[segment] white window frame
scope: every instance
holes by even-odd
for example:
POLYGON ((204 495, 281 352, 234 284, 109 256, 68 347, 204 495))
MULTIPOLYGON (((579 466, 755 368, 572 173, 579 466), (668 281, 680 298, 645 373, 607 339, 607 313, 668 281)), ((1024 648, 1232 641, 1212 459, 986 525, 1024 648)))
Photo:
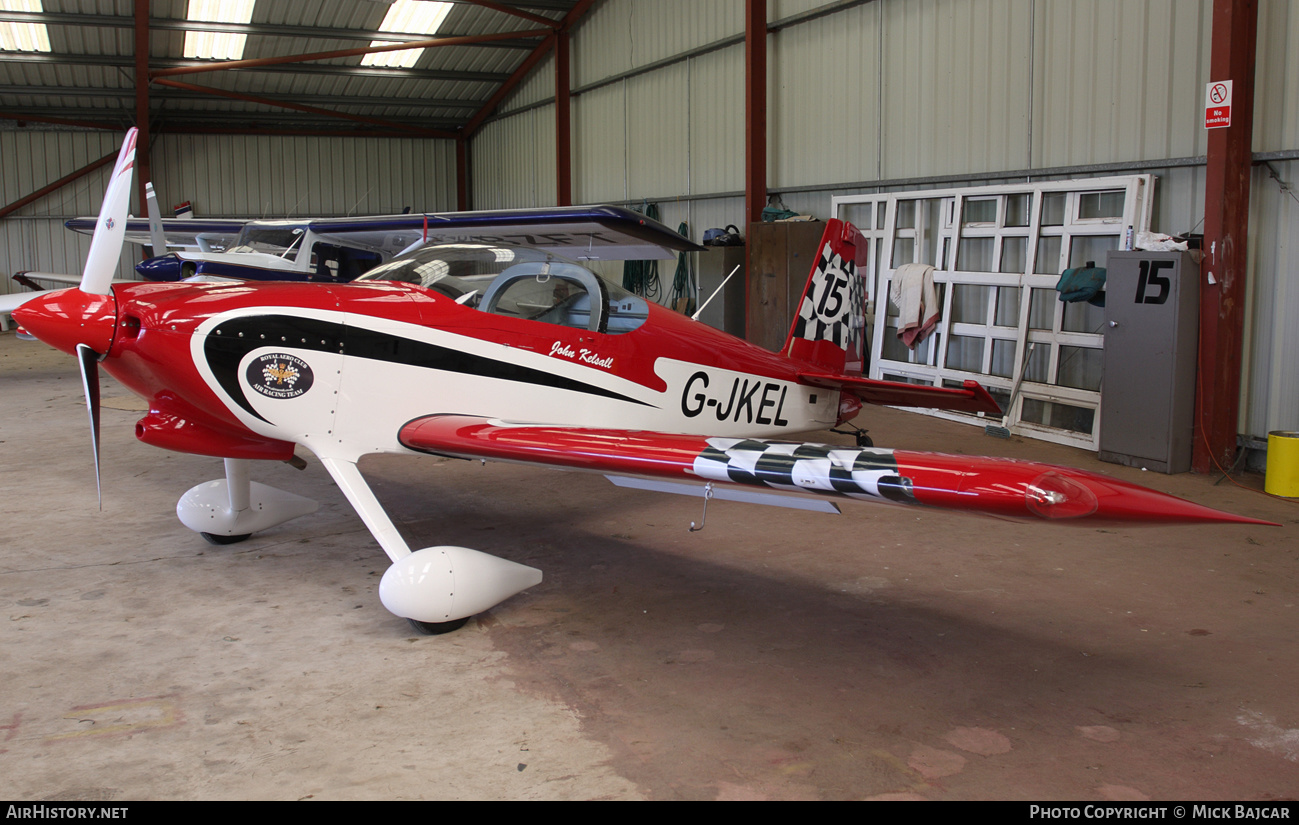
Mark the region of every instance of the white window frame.
MULTIPOLYGON (((831 197, 831 215, 845 219, 856 205, 872 203, 870 228, 858 227, 873 246, 867 275, 870 286, 872 332, 869 376, 876 379, 893 378, 937 387, 973 378, 1004 400, 1022 378, 1028 346, 1036 344, 1032 358, 1046 357, 1047 383, 1023 381, 1006 414, 1005 425, 1015 434, 1097 450, 1099 446, 1101 391, 1059 385, 1060 347, 1104 348, 1101 330, 1078 332, 1062 329, 1064 305, 1053 297, 1051 329, 1030 329, 1033 290, 1052 290, 1069 265, 1075 238, 1117 235, 1117 248, 1123 249, 1129 228, 1134 233, 1149 230, 1153 206, 1154 175, 1143 174, 990 186, 908 191, 831 197), (897 319, 889 316, 889 290, 892 273, 906 260, 894 262, 896 241, 912 239, 912 259, 935 266, 935 283, 942 292, 940 320, 934 333, 904 360, 884 357, 885 334, 896 335, 897 319), (1019 287, 1018 321, 1016 327, 995 325, 998 290, 988 291, 987 316, 981 324, 952 322, 954 286, 1019 287), (1005 239, 1025 238, 1024 272, 957 271, 954 266, 962 238, 993 238, 990 268, 1000 270, 1005 239), (1090 433, 1022 420, 1025 400, 1064 405, 1093 411, 1090 433), (951 335, 984 339, 979 370, 962 370, 947 366, 947 352, 951 335), (1079 213, 1083 195, 1108 192, 1123 192, 1122 217, 1082 218, 1079 213), (1056 274, 1036 274, 1038 253, 1040 239, 1061 237, 1056 274), (966 200, 997 200, 995 221, 961 224, 966 200), (1009 377, 991 374, 994 341, 1013 341, 1013 372, 1009 377), (1027 195, 1030 199, 1027 226, 1006 226, 1008 198, 1027 195), (1061 225, 1041 225, 1044 197, 1064 196, 1064 213, 1061 225), (897 227, 900 202, 916 201, 914 227, 897 227), (939 200, 937 226, 930 226, 930 209, 921 208, 921 201, 939 200), (885 216, 882 226, 877 216, 882 207, 885 216)), ((949 411, 925 410, 938 417, 982 425, 1002 421, 949 411)))

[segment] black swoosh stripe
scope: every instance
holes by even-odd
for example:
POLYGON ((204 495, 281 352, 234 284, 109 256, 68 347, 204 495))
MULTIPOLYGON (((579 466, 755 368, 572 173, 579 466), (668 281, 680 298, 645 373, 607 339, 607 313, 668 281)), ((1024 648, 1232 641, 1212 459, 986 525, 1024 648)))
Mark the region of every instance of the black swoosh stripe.
POLYGON ((220 385, 248 413, 265 421, 252 407, 239 384, 239 364, 248 353, 257 348, 278 346, 288 349, 302 349, 343 354, 348 356, 562 389, 649 406, 645 402, 584 382, 532 368, 385 333, 328 321, 284 315, 242 316, 223 322, 208 334, 204 347, 204 355, 220 385))

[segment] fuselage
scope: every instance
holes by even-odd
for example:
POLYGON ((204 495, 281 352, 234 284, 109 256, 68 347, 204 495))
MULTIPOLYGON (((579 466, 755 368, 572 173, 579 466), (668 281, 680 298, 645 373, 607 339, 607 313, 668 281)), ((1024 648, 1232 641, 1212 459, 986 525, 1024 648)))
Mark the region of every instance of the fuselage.
POLYGON ((199 275, 203 275, 250 280, 310 280, 308 270, 293 259, 265 253, 249 252, 233 253, 229 252, 211 253, 183 251, 170 253, 145 260, 135 266, 136 272, 149 281, 176 281, 199 275))
POLYGON ((141 284, 114 287, 117 322, 103 367, 151 404, 137 432, 144 441, 173 449, 221 456, 281 457, 297 443, 318 454, 353 459, 369 452, 405 452, 396 439, 401 427, 414 418, 439 413, 473 415, 513 422, 734 436, 774 437, 833 426, 839 411, 839 392, 798 383, 796 363, 653 304, 644 322, 634 329, 614 334, 485 312, 418 285, 373 281, 348 284, 141 284))
POLYGON ((336 283, 351 281, 390 256, 373 250, 343 245, 320 237, 302 222, 250 222, 230 247, 222 251, 176 251, 150 258, 136 265, 136 272, 149 281, 174 281, 200 276, 259 281, 310 281, 336 283))

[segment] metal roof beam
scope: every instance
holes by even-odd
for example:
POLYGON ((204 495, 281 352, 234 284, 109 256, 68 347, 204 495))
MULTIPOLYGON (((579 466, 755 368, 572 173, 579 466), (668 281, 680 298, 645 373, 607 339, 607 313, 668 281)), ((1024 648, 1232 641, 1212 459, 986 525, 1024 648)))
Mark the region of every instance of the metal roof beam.
POLYGON ((533 14, 511 6, 489 0, 465 0, 467 3, 494 10, 506 14, 518 17, 555 28, 561 26, 561 21, 533 14))
POLYGON ((175 133, 183 126, 203 125, 207 128, 229 126, 237 131, 244 127, 256 126, 258 130, 279 128, 336 132, 344 130, 354 134, 373 134, 376 130, 392 136, 406 138, 447 138, 458 125, 458 121, 442 119, 422 119, 417 122, 403 120, 391 120, 393 128, 378 126, 374 129, 342 124, 336 120, 308 113, 278 112, 221 111, 217 112, 179 112, 170 118, 159 120, 154 112, 155 132, 175 133), (409 128, 421 129, 426 132, 438 132, 438 134, 418 134, 409 128))
MULTIPOLYGON (((315 26, 272 25, 255 23, 241 24, 150 18, 149 29, 161 31, 202 31, 267 36, 350 40, 406 42, 426 39, 428 35, 315 26)), ((0 22, 37 23, 98 28, 134 28, 134 17, 118 15, 18 12, 0 10, 0 22)), ((511 41, 481 44, 488 48, 532 49, 537 43, 511 41)), ((467 35, 446 33, 441 36, 465 36, 467 35)))
MULTIPOLYGON (((307 125, 299 126, 288 125, 267 127, 262 125, 252 126, 209 125, 202 122, 179 121, 155 130, 165 134, 200 134, 276 136, 337 137, 360 138, 403 139, 409 140, 420 138, 408 132, 392 132, 379 129, 341 129, 307 125)), ((228 124, 231 119, 227 118, 223 122, 228 124)))
MULTIPOLYGON (((400 69, 322 64, 289 63, 280 65, 235 68, 234 71, 274 71, 304 74, 320 74, 397 79, 465 81, 470 82, 500 83, 509 78, 509 74, 498 72, 473 72, 426 69, 400 69)), ((0 63, 62 64, 134 68, 133 56, 89 55, 26 52, 0 52, 0 63)), ((192 61, 172 59, 150 59, 154 67, 180 67, 192 65, 192 61)))
POLYGON ((263 105, 330 117, 394 129, 411 131, 426 137, 443 137, 454 138, 455 134, 421 126, 402 123, 359 115, 355 115, 317 107, 265 98, 209 87, 204 87, 164 78, 158 78, 154 83, 195 92, 263 105))
POLYGON ((437 38, 390 45, 273 57, 226 61, 209 61, 201 63, 190 63, 174 68, 150 71, 151 78, 218 71, 241 68, 260 68, 269 66, 357 56, 368 54, 407 50, 415 48, 431 48, 461 45, 476 45, 482 43, 539 36, 549 34, 544 30, 528 30, 517 32, 508 32, 450 38, 437 38))
POLYGON ((35 201, 47 195, 93 171, 112 162, 118 153, 117 148, 98 160, 86 165, 64 177, 38 190, 11 203, 0 209, 0 218, 3 218, 26 205, 35 201))
MULTIPOLYGON (((72 114, 84 115, 84 113, 56 107, 48 107, 17 112, 8 111, 0 112, 0 119, 17 120, 21 125, 28 122, 37 123, 44 123, 90 129, 117 130, 128 128, 131 122, 125 111, 111 110, 103 110, 102 114, 111 115, 121 115, 120 119, 109 121, 80 121, 56 116, 72 114)), ((102 113, 97 111, 92 116, 102 113)))
MULTIPOLYGON (((559 11, 567 13, 575 4, 573 0, 517 0, 513 2, 509 0, 500 0, 500 4, 518 9, 530 9, 544 11, 559 11)), ((449 2, 458 3, 472 2, 472 0, 448 0, 449 2)))
MULTIPOLYGON (((0 119, 49 123, 95 129, 123 129, 134 124, 134 111, 132 105, 125 105, 120 108, 76 109, 54 106, 7 107, 0 115, 0 119)), ((159 128, 170 128, 169 124, 185 120, 202 120, 276 123, 291 122, 302 124, 330 124, 331 119, 309 113, 295 114, 288 111, 271 111, 266 109, 214 110, 191 111, 160 109, 155 104, 150 113, 150 122, 159 128)), ((457 129, 464 121, 451 115, 433 118, 388 118, 385 122, 423 129, 457 129)))
MULTIPOLYGON (((499 104, 531 71, 542 58, 555 44, 555 35, 551 35, 536 48, 502 84, 487 102, 463 129, 466 137, 471 137, 499 104)), ((562 30, 567 31, 580 20, 596 0, 578 0, 568 11, 562 21, 562 30)))
MULTIPOLYGON (((367 96, 312 95, 293 94, 292 99, 296 102, 306 104, 329 104, 339 106, 374 106, 404 108, 458 108, 476 111, 482 104, 483 100, 459 98, 394 98, 367 96)), ((30 95, 44 97, 75 97, 133 99, 135 94, 132 88, 102 88, 94 89, 51 86, 9 86, 0 86, 0 95, 30 95)), ((151 91, 150 97, 151 101, 166 100, 186 100, 207 99, 208 94, 178 89, 165 88, 151 91)))
POLYGON ((515 71, 512 75, 508 77, 464 128, 466 136, 472 136, 481 125, 483 121, 515 86, 526 76, 550 49, 553 45, 554 41, 553 35, 538 46, 534 50, 515 71))

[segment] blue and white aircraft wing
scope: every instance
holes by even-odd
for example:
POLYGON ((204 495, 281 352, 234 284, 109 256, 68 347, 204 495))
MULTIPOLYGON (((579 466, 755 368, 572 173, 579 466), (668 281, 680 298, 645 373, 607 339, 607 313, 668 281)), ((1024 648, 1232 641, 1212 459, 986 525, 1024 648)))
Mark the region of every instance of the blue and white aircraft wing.
MULTIPOLYGON (((417 243, 495 243, 530 246, 576 259, 611 260, 668 259, 683 251, 696 251, 704 249, 666 226, 635 211, 615 206, 587 206, 355 217, 278 220, 208 219, 162 219, 169 249, 225 251, 233 247, 244 228, 250 224, 269 229, 310 229, 316 239, 348 247, 373 250, 389 258, 417 243)), ((129 218, 125 241, 141 245, 151 245, 148 219, 129 218)), ((96 218, 87 217, 66 221, 66 228, 82 234, 93 234, 96 218)))
MULTIPOLYGON (((188 249, 210 251, 221 251, 232 245, 245 225, 251 221, 242 219, 185 219, 172 218, 161 220, 169 249, 188 249)), ((152 246, 148 218, 128 218, 125 241, 142 246, 152 246)), ((79 217, 67 221, 65 225, 69 230, 86 235, 93 235, 97 217, 79 217)), ((164 250, 155 250, 155 254, 162 254, 164 250)))
POLYGON ((313 219, 307 226, 318 238, 342 245, 371 249, 389 258, 416 243, 478 243, 529 246, 575 259, 618 260, 667 259, 682 251, 695 251, 703 248, 662 224, 639 213, 620 207, 606 205, 487 211, 397 215, 362 218, 313 219))

